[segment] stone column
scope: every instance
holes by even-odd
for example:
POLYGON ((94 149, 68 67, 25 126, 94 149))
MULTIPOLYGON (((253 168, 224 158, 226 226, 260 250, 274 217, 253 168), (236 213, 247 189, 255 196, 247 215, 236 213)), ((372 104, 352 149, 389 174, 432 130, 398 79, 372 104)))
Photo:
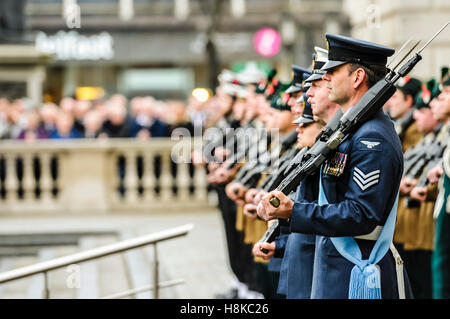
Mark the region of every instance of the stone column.
POLYGON ((61 182, 60 199, 62 207, 69 211, 83 212, 88 213, 92 211, 107 211, 109 208, 108 180, 107 175, 114 173, 107 170, 108 166, 108 156, 104 149, 92 147, 80 148, 74 147, 70 154, 66 153, 60 155, 60 159, 59 163, 60 169, 60 174, 59 178, 61 182))

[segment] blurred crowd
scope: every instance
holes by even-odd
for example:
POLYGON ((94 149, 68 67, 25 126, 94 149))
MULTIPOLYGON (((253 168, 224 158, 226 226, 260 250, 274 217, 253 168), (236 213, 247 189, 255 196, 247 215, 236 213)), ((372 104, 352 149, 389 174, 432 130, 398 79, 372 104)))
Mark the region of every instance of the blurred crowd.
POLYGON ((170 137, 173 130, 178 127, 183 127, 193 132, 194 125, 204 125, 208 116, 204 110, 204 104, 191 97, 187 103, 175 100, 161 101, 149 96, 140 96, 127 99, 124 95, 116 94, 108 98, 94 101, 76 99, 71 97, 64 97, 58 104, 52 103, 44 103, 37 107, 33 106, 27 98, 12 100, 5 98, 0 98, 0 139, 14 139, 31 141, 38 139, 53 139, 94 138, 136 138, 145 139, 157 137, 170 137))

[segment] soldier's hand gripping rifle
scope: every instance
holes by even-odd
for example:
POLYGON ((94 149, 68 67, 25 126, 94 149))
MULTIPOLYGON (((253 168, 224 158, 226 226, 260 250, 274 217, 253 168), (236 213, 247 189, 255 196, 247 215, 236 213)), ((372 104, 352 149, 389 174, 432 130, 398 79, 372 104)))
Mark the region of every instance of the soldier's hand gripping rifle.
MULTIPOLYGON (((259 241, 257 242, 271 242, 275 240, 275 239, 280 233, 281 226, 286 225, 284 226, 289 226, 289 221, 286 219, 275 219, 259 241)), ((288 197, 292 200, 294 200, 295 195, 296 194, 292 192, 288 197)), ((264 248, 260 248, 260 251, 266 254, 270 251, 264 248)))

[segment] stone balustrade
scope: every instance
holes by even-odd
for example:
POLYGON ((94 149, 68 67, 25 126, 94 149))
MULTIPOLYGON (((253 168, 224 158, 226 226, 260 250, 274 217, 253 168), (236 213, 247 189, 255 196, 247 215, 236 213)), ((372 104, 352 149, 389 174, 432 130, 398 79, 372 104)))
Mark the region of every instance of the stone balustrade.
POLYGON ((71 212, 78 213, 111 212, 117 211, 124 212, 151 212, 152 210, 167 211, 173 210, 210 208, 207 198, 206 170, 201 167, 194 167, 189 161, 191 149, 196 141, 192 139, 184 139, 180 141, 162 138, 145 141, 134 139, 39 140, 32 142, 9 140, 0 142, 0 213, 34 213, 71 212))

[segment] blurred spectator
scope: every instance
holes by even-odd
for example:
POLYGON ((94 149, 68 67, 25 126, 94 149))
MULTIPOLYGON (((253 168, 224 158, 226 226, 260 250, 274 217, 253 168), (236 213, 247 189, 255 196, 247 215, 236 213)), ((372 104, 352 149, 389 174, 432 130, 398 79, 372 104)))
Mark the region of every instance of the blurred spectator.
MULTIPOLYGON (((132 98, 130 102, 130 106, 131 116, 135 118, 140 114, 143 112, 144 100, 146 98, 139 96, 135 96, 137 97, 132 98)), ((154 99, 150 97, 149 97, 148 99, 154 99)))
POLYGON ((33 110, 25 113, 26 119, 26 127, 21 131, 17 137, 17 139, 21 139, 29 141, 33 141, 37 139, 44 139, 49 137, 48 133, 45 129, 41 122, 40 114, 38 110, 33 110))
POLYGON ((10 121, 11 125, 10 130, 10 138, 17 139, 19 135, 26 126, 27 124, 27 119, 25 113, 27 107, 25 99, 17 99, 10 104, 9 111, 10 121))
POLYGON ((100 116, 103 124, 107 119, 107 112, 106 101, 104 100, 98 100, 94 102, 93 105, 92 109, 96 111, 97 111, 100 116))
POLYGON ((90 111, 91 107, 91 102, 86 100, 76 100, 74 104, 73 112, 74 118, 74 126, 77 130, 83 134, 84 134, 84 129, 83 121, 86 114, 90 111))
POLYGON ((84 117, 83 126, 84 124, 84 137, 87 138, 95 138, 99 137, 102 132, 103 119, 102 116, 99 111, 95 110, 90 110, 84 117))
POLYGON ((56 120, 58 112, 58 106, 52 103, 46 103, 41 107, 40 112, 40 114, 44 130, 47 132, 47 136, 50 136, 50 134, 56 127, 56 120))
POLYGON ((71 114, 73 114, 74 107, 75 103, 75 101, 73 98, 69 97, 64 97, 60 102, 60 108, 65 112, 71 114))
POLYGON ((76 138, 81 138, 83 137, 82 133, 77 130, 74 126, 74 119, 72 114, 66 112, 61 110, 57 115, 56 124, 56 128, 50 133, 50 138, 55 139, 61 139, 65 138, 69 139, 76 138))
MULTIPOLYGON (((132 131, 131 136, 140 138, 159 137, 167 137, 169 128, 167 124, 161 121, 159 118, 163 117, 163 105, 155 103, 154 99, 150 97, 142 98, 132 102, 134 102, 132 105, 132 110, 135 116, 132 122, 132 131)), ((164 107, 166 113, 168 112, 167 107, 164 107)))
POLYGON ((126 107, 127 99, 124 95, 120 94, 113 94, 110 99, 111 101, 119 104, 125 107, 126 107))
POLYGON ((168 113, 165 119, 168 125, 168 135, 171 136, 174 129, 179 128, 186 128, 190 132, 191 136, 194 136, 194 127, 192 123, 189 119, 186 106, 182 102, 178 101, 168 101, 167 104, 168 109, 168 113))
POLYGON ((207 101, 207 106, 206 110, 207 114, 206 123, 206 127, 210 127, 216 125, 216 123, 220 121, 224 116, 223 110, 223 106, 220 102, 219 98, 215 96, 214 96, 207 101))
POLYGON ((131 137, 132 120, 127 114, 126 106, 116 99, 116 101, 110 100, 107 105, 107 119, 103 126, 103 132, 107 137, 114 138, 127 138, 131 137))
POLYGON ((9 111, 10 106, 10 102, 5 98, 0 98, 0 139, 6 139, 10 138, 11 125, 9 111))
POLYGON ((192 96, 189 99, 188 103, 188 107, 187 111, 190 118, 190 120, 194 127, 199 127, 203 129, 204 129, 207 121, 207 114, 204 109, 206 109, 205 104, 207 105, 207 103, 203 102, 201 102, 192 96))

